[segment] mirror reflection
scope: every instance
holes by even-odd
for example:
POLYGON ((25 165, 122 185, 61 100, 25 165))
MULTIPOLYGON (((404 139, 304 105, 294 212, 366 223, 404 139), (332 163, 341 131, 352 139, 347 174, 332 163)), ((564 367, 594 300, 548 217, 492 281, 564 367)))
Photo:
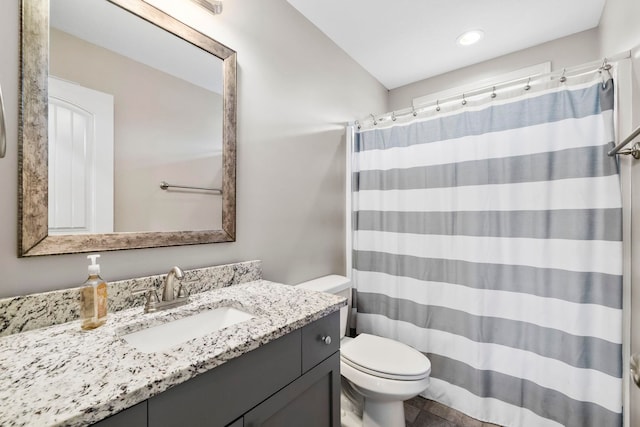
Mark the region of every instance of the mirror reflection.
POLYGON ((50 0, 49 135, 49 235, 64 234, 197 230, 213 230, 222 228, 222 199, 218 192, 205 190, 222 188, 223 112, 223 61, 168 32, 104 0, 50 0), (173 185, 199 188, 160 188, 163 181, 173 185))

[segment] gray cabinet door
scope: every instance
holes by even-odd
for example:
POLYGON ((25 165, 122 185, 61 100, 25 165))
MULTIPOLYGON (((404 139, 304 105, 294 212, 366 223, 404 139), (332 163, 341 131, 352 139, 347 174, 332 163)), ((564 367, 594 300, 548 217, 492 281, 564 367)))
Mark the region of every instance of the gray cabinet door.
POLYGON ((231 423, 244 413, 266 399, 276 391, 281 389, 301 375, 301 331, 297 330, 267 344, 174 387, 148 400, 148 413, 149 427, 222 427, 231 423))
POLYGON ((339 406, 340 390, 339 353, 337 352, 330 357, 310 370, 304 375, 244 415, 244 427, 339 427, 340 423, 340 410, 339 406))
POLYGON ((243 418, 239 418, 239 419, 232 423, 225 427, 244 427, 243 418))
POLYGON ((109 417, 92 425, 95 427, 147 427, 147 401, 144 401, 109 417))

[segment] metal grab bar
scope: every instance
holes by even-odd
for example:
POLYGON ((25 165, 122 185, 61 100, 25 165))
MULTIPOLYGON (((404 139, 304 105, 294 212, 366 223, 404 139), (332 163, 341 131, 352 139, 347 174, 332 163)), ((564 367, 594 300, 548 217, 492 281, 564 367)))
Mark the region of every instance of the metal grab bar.
POLYGON ((630 135, 608 152, 608 156, 613 156, 617 154, 629 155, 630 154, 636 159, 640 159, 640 143, 635 143, 631 149, 622 150, 625 146, 639 135, 640 135, 640 125, 630 135))
POLYGON ((214 192, 221 195, 223 193, 221 189, 215 188, 193 187, 195 186, 184 186, 169 184, 167 182, 163 181, 160 184, 160 188, 163 190, 167 190, 171 188, 191 189, 196 190, 207 191, 214 192))

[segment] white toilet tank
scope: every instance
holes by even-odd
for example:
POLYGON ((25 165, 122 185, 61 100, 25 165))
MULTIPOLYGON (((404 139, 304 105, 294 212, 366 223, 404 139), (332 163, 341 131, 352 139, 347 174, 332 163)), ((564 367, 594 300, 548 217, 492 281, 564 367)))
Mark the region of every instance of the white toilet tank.
POLYGON ((338 295, 347 298, 347 306, 341 308, 340 317, 341 339, 345 336, 347 329, 347 322, 351 305, 351 281, 346 277, 338 275, 330 275, 303 282, 297 285, 298 286, 306 289, 338 295))

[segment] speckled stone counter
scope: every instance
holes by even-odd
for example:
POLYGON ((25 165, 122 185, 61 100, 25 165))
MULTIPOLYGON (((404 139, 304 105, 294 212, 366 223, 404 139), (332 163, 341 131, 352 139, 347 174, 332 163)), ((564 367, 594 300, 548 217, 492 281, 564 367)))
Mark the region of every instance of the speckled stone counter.
POLYGON ((92 331, 81 331, 79 320, 0 338, 0 426, 47 426, 52 425, 81 426, 93 423, 162 392, 172 386, 181 383, 339 309, 346 304, 345 298, 265 281, 260 280, 192 295, 188 305, 158 313, 144 314, 139 307, 110 314, 106 325, 92 331), (124 341, 121 335, 220 306, 230 306, 252 313, 255 318, 183 343, 163 352, 141 353, 124 341))

